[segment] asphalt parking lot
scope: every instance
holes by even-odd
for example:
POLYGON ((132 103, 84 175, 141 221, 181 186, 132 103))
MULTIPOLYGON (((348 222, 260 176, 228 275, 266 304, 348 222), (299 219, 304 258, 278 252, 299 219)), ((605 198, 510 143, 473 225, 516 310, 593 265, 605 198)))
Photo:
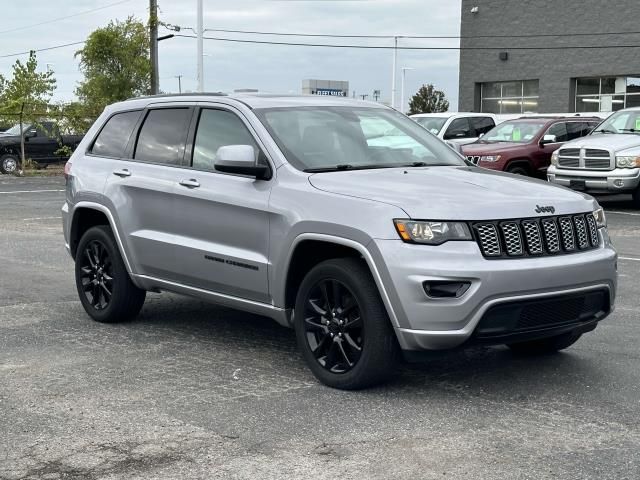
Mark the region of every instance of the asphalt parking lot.
POLYGON ((88 320, 75 293, 72 262, 64 250, 59 210, 63 200, 63 178, 21 178, 0 176, 0 479, 233 478, 330 478, 635 479, 640 478, 640 295, 640 215, 624 197, 605 199, 611 234, 619 251, 620 285, 616 311, 595 330, 563 354, 534 358, 516 357, 505 348, 485 348, 435 355, 428 364, 404 367, 394 383, 362 392, 340 392, 317 384, 296 351, 293 333, 266 319, 167 294, 150 294, 139 319, 129 324, 103 325, 88 320))

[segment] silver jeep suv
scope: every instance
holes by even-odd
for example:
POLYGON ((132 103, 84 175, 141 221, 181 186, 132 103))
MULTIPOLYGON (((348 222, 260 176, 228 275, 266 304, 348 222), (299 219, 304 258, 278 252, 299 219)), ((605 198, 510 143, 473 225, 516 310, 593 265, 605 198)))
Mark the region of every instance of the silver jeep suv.
POLYGON ((400 355, 419 360, 421 352, 482 344, 505 344, 518 352, 548 352, 567 348, 612 311, 616 288, 616 252, 611 246, 602 209, 592 197, 540 181, 476 168, 427 131, 398 112, 378 104, 324 97, 192 95, 139 98, 109 106, 83 139, 67 166, 67 191, 63 217, 66 246, 74 259, 78 295, 89 316, 100 322, 131 320, 140 311, 147 291, 171 291, 269 317, 295 329, 298 345, 314 376, 329 386, 346 389, 364 388, 389 378, 400 355))

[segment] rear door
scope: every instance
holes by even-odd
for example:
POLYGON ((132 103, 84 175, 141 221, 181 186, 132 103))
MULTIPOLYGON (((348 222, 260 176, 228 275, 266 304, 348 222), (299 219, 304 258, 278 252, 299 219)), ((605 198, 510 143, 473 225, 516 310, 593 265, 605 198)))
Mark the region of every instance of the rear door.
POLYGON ((215 156, 219 147, 227 145, 250 145, 254 147, 258 161, 271 165, 271 171, 275 172, 251 126, 241 113, 229 106, 213 105, 200 108, 188 142, 186 166, 180 169, 180 178, 175 188, 177 238, 176 243, 179 257, 182 267, 177 282, 241 298, 264 302, 269 302, 268 276, 269 216, 268 204, 272 181, 218 172, 214 168, 215 156))
POLYGON ((175 248, 175 207, 173 196, 180 168, 183 164, 186 139, 193 113, 193 107, 188 105, 172 105, 149 108, 143 114, 136 131, 129 143, 125 157, 113 163, 113 169, 106 182, 104 193, 111 205, 111 210, 117 215, 117 221, 135 273, 165 279, 173 278, 181 267, 175 248))

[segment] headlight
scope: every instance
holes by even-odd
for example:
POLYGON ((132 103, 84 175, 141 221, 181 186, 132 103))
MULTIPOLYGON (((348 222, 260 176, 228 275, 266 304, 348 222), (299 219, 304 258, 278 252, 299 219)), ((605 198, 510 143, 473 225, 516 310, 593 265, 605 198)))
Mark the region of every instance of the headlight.
POLYGON ((640 167, 640 156, 616 156, 616 166, 619 168, 636 168, 640 167))
POLYGON ((472 236, 468 226, 462 222, 430 221, 419 221, 394 219, 394 223, 397 231, 400 236, 405 242, 438 245, 451 240, 472 240, 472 236))
POLYGON ((496 162, 500 160, 501 156, 500 155, 497 155, 493 156, 481 156, 480 158, 480 162, 496 162))
POLYGON ((557 150, 553 152, 551 156, 551 164, 555 166, 558 166, 559 162, 559 151, 557 150))
POLYGON ((597 227, 599 228, 603 228, 607 226, 606 221, 606 217, 603 208, 599 208, 593 212, 593 215, 596 221, 597 227))

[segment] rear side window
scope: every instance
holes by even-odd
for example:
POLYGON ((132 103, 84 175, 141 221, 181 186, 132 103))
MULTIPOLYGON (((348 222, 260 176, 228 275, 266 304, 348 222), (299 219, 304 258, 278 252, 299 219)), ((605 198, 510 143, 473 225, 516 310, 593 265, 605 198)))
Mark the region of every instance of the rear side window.
POLYGON ((112 115, 100 132, 93 145, 91 152, 96 155, 110 157, 115 157, 119 158, 123 156, 128 142, 140 114, 140 111, 130 111, 112 115))
POLYGON ((567 123, 561 122, 562 123, 557 123, 551 126, 548 130, 546 134, 555 136, 555 142, 558 143, 569 141, 568 140, 567 123))
POLYGON ((253 137, 244 124, 235 114, 225 110, 203 109, 201 113, 195 140, 193 155, 193 168, 213 171, 216 154, 218 149, 223 146, 234 145, 248 145, 253 146, 257 155, 260 150, 253 137))
POLYGON ((475 130, 475 136, 478 136, 482 134, 486 134, 489 131, 494 127, 495 127, 495 123, 493 119, 489 117, 475 117, 471 119, 472 126, 475 130))
POLYGON ((468 118, 459 118, 452 121, 448 128, 443 137, 445 140, 452 139, 465 138, 469 138, 473 136, 470 127, 468 118))
POLYGON ((192 111, 188 108, 167 108, 150 110, 141 128, 139 133, 134 156, 135 160, 172 165, 180 165, 183 157, 187 132, 192 111))
POLYGON ((568 140, 572 140, 587 135, 593 128, 596 124, 581 122, 571 122, 567 124, 568 140))

